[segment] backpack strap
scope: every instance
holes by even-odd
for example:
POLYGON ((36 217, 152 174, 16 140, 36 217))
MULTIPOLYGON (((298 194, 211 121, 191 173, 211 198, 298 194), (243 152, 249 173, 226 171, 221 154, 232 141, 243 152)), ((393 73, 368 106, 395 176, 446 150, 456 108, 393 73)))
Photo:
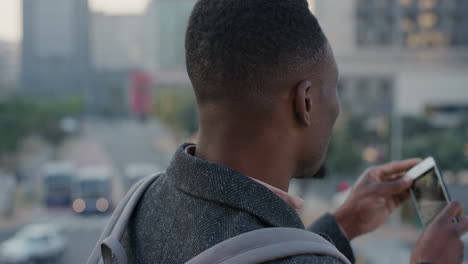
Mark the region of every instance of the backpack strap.
POLYGON ((116 259, 119 264, 123 264, 127 263, 127 257, 119 241, 122 237, 125 231, 131 216, 135 208, 142 196, 149 187, 162 173, 157 173, 144 178, 138 182, 130 189, 119 203, 105 227, 103 232, 87 261, 88 264, 94 264, 101 263, 110 264, 114 258, 116 259))
POLYGON ((322 255, 332 257, 340 261, 344 264, 350 264, 350 261, 333 245, 322 237, 310 231, 292 228, 263 228, 242 234, 224 241, 203 252, 190 260, 185 264, 203 264, 207 263, 218 264, 257 264, 277 260, 288 257, 304 255, 322 255))

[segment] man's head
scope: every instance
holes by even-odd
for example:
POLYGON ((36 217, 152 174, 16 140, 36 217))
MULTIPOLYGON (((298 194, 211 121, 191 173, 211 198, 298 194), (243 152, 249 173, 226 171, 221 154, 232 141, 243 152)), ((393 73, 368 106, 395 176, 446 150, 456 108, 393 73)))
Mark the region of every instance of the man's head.
POLYGON ((271 144, 283 143, 291 150, 289 154, 296 164, 294 173, 296 177, 302 177, 316 173, 324 161, 331 131, 339 110, 339 103, 336 92, 337 72, 335 61, 327 40, 314 16, 310 13, 306 0, 199 0, 191 14, 186 37, 186 60, 188 73, 193 85, 199 107, 202 133, 218 126, 213 126, 213 119, 223 123, 235 122, 244 124, 238 129, 250 129, 253 135, 257 132, 266 138, 265 132, 276 136, 282 142, 271 142, 271 144))

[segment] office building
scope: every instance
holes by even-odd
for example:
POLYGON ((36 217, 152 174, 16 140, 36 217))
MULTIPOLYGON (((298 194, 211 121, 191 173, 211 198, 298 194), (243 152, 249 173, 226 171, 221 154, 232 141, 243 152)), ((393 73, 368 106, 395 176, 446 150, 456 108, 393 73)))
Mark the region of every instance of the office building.
POLYGON ((452 106, 464 108, 468 101, 468 45, 466 25, 468 17, 468 1, 445 0, 315 0, 316 14, 333 47, 340 71, 340 81, 339 86, 344 112, 377 116, 394 114, 401 115, 413 115, 426 114, 431 109, 452 106))
POLYGON ((191 11, 197 0, 154 0, 150 6, 153 9, 156 27, 155 27, 158 44, 157 47, 157 51, 158 69, 173 70, 185 69, 185 50, 184 46, 186 29, 187 29, 188 21, 191 11))
POLYGON ((0 90, 7 89, 12 89, 17 87, 18 80, 19 76, 19 44, 15 43, 0 41, 0 90))
POLYGON ((37 97, 49 97, 64 98, 72 96, 80 96, 90 103, 92 99, 89 39, 89 13, 87 0, 23 0, 23 30, 21 80, 21 88, 25 95, 37 97))
POLYGON ((118 15, 110 15, 102 13, 92 13, 91 32, 92 60, 94 68, 98 70, 117 70, 140 69, 145 68, 153 62, 147 62, 154 59, 151 53, 153 42, 150 30, 152 30, 152 24, 148 23, 146 14, 118 15))
POLYGON ((123 113, 127 110, 129 88, 128 86, 131 74, 136 71, 142 71, 154 73, 156 66, 156 60, 155 51, 156 47, 154 24, 152 17, 153 13, 148 10, 139 14, 128 14, 114 15, 98 12, 92 13, 90 33, 92 61, 94 76, 94 100, 100 102, 93 110, 102 113, 123 113))
POLYGON ((148 42, 152 43, 146 51, 148 55, 153 60, 147 60, 145 70, 152 72, 157 84, 164 85, 179 85, 186 86, 190 84, 185 65, 185 49, 184 45, 186 29, 191 11, 197 0, 151 0, 146 10, 145 16, 147 22, 147 27, 150 32, 148 42))
POLYGON ((413 48, 418 47, 435 47, 440 46, 445 47, 449 46, 451 47, 468 46, 468 31, 466 30, 468 26, 468 2, 463 0, 360 0, 356 2, 357 30, 357 41, 358 45, 369 46, 385 46, 389 45, 402 46, 413 48))

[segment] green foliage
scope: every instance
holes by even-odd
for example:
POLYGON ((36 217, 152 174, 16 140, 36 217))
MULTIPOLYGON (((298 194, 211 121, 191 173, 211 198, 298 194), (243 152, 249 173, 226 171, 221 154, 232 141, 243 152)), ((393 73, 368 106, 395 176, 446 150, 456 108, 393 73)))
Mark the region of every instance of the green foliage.
POLYGON ((348 130, 338 132, 332 137, 329 148, 328 152, 327 161, 327 167, 332 173, 337 174, 343 174, 354 175, 357 171, 362 165, 362 161, 360 153, 356 144, 352 141, 348 130))
POLYGON ((327 158, 327 168, 331 173, 333 175, 337 174, 341 175, 345 174, 351 176, 356 174, 363 164, 361 156, 361 146, 364 145, 367 140, 367 133, 364 128, 364 117, 345 117, 342 126, 340 126, 335 130, 330 142, 327 158))
POLYGON ((32 105, 27 103, 23 101, 18 98, 13 98, 11 99, 0 103, 0 153, 3 153, 13 151, 18 147, 20 141, 28 132, 31 129, 33 121, 29 115, 27 114, 31 112, 32 105))
POLYGON ((404 157, 419 157, 424 158, 430 156, 434 156, 438 163, 441 169, 446 170, 445 169, 457 171, 468 169, 468 159, 464 153, 464 147, 468 140, 468 120, 463 122, 458 126, 454 128, 438 128, 431 125, 429 121, 425 119, 412 117, 412 118, 404 118, 404 134, 403 153, 404 157))
POLYGON ((38 134, 44 137, 48 141, 56 146, 62 140, 65 135, 64 131, 60 128, 60 122, 63 118, 68 117, 72 117, 76 116, 80 113, 83 108, 82 101, 78 98, 72 98, 72 99, 61 101, 47 101, 39 103, 36 106, 35 120, 41 122, 36 124, 35 128, 38 134))
POLYGON ((429 132, 434 132, 435 128, 431 125, 428 119, 424 118, 411 116, 406 116, 408 117, 403 117, 403 135, 405 139, 408 138, 419 137, 417 136, 423 135, 429 132))
POLYGON ((60 121, 65 117, 76 117, 81 111, 83 107, 81 99, 77 98, 72 98, 68 100, 60 101, 53 101, 55 100, 35 102, 18 97, 13 97, 0 101, 0 131, 2 131, 0 135, 0 154, 3 154, 16 151, 20 143, 25 136, 32 134, 36 134, 43 137, 53 144, 58 144, 65 135, 60 126, 60 121))
POLYGON ((167 125, 177 133, 184 136, 191 135, 198 130, 198 118, 196 102, 192 89, 189 87, 161 87, 155 92, 155 96, 153 110, 153 115, 167 125))
MULTIPOLYGON (((456 127, 446 128, 437 127, 432 124, 429 119, 422 117, 404 117, 402 121, 403 132, 402 145, 402 152, 403 158, 417 157, 424 158, 430 156, 434 156, 442 170, 447 170, 459 171, 468 169, 468 158, 465 154, 468 142, 468 117, 465 117, 463 121, 456 127)), ((364 116, 348 116, 335 132, 331 139, 327 161, 327 166, 332 174, 346 174, 350 175, 355 173, 364 166, 361 153, 366 146, 379 146, 384 150, 391 145, 390 138, 386 135, 366 130, 366 125, 370 119, 364 116)), ((378 160, 378 162, 388 161, 388 159, 378 160)))

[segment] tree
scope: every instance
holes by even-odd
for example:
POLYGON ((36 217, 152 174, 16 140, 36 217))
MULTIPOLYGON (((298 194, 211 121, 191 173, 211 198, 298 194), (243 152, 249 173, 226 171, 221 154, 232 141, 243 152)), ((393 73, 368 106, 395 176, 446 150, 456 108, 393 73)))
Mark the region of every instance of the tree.
POLYGON ((58 101, 54 100, 39 102, 35 107, 35 112, 32 116, 34 124, 33 126, 36 133, 40 135, 50 143, 54 145, 58 145, 62 141, 65 136, 65 131, 62 130, 60 121, 67 117, 79 117, 83 108, 83 104, 81 98, 69 98, 71 99, 58 101))
POLYGON ((34 106, 20 99, 15 97, 8 100, 4 100, 3 102, 0 102, 0 131, 2 131, 0 137, 0 153, 4 154, 8 152, 13 151, 17 149, 22 138, 30 131, 33 126, 34 121, 32 119, 30 114, 34 112, 34 106))
POLYGON ((195 98, 191 88, 189 87, 172 87, 168 88, 160 88, 155 96, 153 111, 153 115, 168 126, 175 132, 180 135, 185 136, 191 135, 198 130, 198 119, 197 108, 195 98))
POLYGON ((462 170, 468 168, 468 164, 467 159, 464 154, 464 140, 456 133, 448 131, 443 131, 445 132, 437 133, 421 134, 418 136, 413 137, 405 141, 403 148, 403 153, 405 157, 419 157, 424 158, 430 156, 434 156, 442 170, 448 169, 456 171, 462 170))
POLYGON ((65 133, 60 126, 61 120, 66 117, 76 117, 80 114, 83 107, 81 99, 77 98, 73 98, 61 101, 52 100, 48 101, 33 102, 20 97, 11 97, 0 101, 0 165, 6 166, 14 170, 14 157, 23 139, 27 136, 32 134, 36 134, 42 137, 52 144, 58 145, 64 137, 65 133))
POLYGON ((340 174, 355 175, 362 166, 363 162, 361 156, 362 146, 367 144, 368 134, 364 127, 365 118, 360 116, 343 116, 336 128, 331 139, 328 151, 326 164, 327 170, 332 174, 340 174))
POLYGON ((468 118, 461 122, 457 127, 449 128, 442 128, 433 126, 428 119, 415 117, 404 117, 404 130, 403 153, 404 157, 417 157, 424 158, 430 156, 434 156, 442 170, 446 170, 445 169, 457 171, 468 168, 468 160, 464 152, 464 148, 467 140, 468 132, 468 118))
POLYGON ((333 174, 344 174, 353 175, 360 169, 362 165, 362 161, 360 153, 357 146, 353 142, 350 137, 347 131, 342 131, 337 133, 332 137, 329 148, 328 153, 326 164, 328 170, 333 174))

